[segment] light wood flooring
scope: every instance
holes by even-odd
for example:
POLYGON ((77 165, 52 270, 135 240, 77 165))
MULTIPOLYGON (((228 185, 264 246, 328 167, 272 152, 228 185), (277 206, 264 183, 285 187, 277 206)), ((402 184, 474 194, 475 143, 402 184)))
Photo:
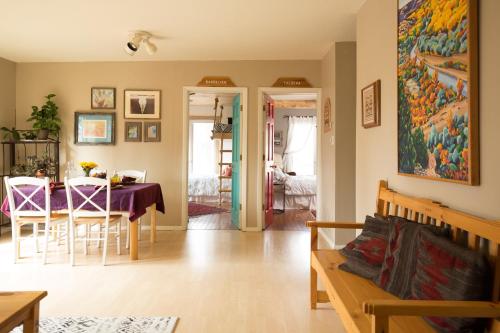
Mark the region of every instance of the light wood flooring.
POLYGON ((191 230, 238 230, 238 228, 231 223, 231 213, 228 212, 226 213, 211 214, 194 217, 189 217, 188 229, 191 230))
POLYGON ((298 231, 306 231, 310 230, 305 226, 305 221, 315 220, 315 216, 309 210, 288 209, 281 213, 277 214, 276 212, 273 216, 273 223, 265 230, 298 231))
MULTIPOLYGON (((48 295, 41 303, 41 316, 69 316, 86 315, 109 316, 180 316, 176 333, 195 332, 236 332, 241 333, 252 332, 293 333, 314 332, 344 332, 337 314, 327 304, 322 304, 318 310, 309 310, 309 233, 292 231, 243 232, 224 230, 213 231, 201 230, 184 231, 158 231, 158 242, 151 246, 145 230, 140 245, 140 261, 130 262, 124 246, 121 256, 117 256, 114 246, 110 246, 108 257, 109 265, 104 267, 100 265, 99 249, 93 247, 88 256, 81 255, 81 245, 77 246, 76 268, 70 266, 64 248, 51 243, 47 266, 40 264, 41 256, 23 258, 19 264, 12 264, 12 248, 9 237, 1 237, 0 242, 0 290, 48 290, 48 295)), ((23 250, 30 246, 23 244, 23 250)), ((32 253, 23 251, 25 256, 32 253)))

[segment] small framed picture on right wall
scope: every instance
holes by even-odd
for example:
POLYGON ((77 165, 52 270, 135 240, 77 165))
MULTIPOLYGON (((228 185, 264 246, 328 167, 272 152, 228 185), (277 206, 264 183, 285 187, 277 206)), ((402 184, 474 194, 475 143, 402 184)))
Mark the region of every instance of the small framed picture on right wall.
POLYGON ((369 128, 377 126, 380 126, 380 120, 381 116, 380 107, 380 89, 381 83, 379 79, 373 83, 369 85, 362 89, 361 94, 362 121, 362 126, 365 128, 369 128))
POLYGON ((144 141, 147 142, 160 142, 161 140, 161 122, 144 122, 144 141))

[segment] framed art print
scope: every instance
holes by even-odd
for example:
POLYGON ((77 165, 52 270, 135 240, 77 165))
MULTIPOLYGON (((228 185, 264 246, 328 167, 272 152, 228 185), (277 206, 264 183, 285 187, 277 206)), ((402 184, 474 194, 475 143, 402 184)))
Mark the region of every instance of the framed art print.
POLYGON ((75 112, 74 129, 74 140, 75 144, 88 145, 113 145, 115 142, 115 113, 93 112, 75 112))
POLYGON ((477 11, 478 1, 474 0, 446 1, 421 0, 417 1, 398 0, 397 82, 398 118, 398 174, 403 175, 473 185, 479 185, 478 62, 478 15, 477 11))
POLYGON ((128 142, 141 142, 142 140, 142 123, 140 122, 125 122, 125 141, 128 142))
POLYGON ((380 90, 381 84, 380 80, 373 83, 362 89, 361 94, 362 121, 362 126, 365 128, 369 128, 377 126, 380 126, 381 117, 380 102, 380 90))
POLYGON ((144 125, 144 141, 147 142, 160 142, 161 140, 161 122, 145 122, 144 125))
POLYGON ((323 129, 324 133, 326 133, 330 132, 332 127, 331 110, 331 101, 329 97, 325 100, 325 101, 323 117, 323 129))
POLYGON ((91 109, 116 109, 116 88, 96 87, 91 87, 91 109))
POLYGON ((125 118, 130 119, 160 119, 160 113, 161 95, 160 90, 125 90, 124 97, 125 118))

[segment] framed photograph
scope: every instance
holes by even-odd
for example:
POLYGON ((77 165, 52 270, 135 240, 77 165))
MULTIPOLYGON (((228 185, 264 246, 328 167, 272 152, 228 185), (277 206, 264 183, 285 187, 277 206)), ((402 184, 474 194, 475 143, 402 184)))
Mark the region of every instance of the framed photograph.
POLYGON ((284 143, 282 143, 283 139, 283 132, 281 131, 275 131, 274 134, 274 145, 276 146, 280 146, 284 143))
POLYGON ((160 119, 160 113, 161 95, 160 90, 125 90, 124 97, 125 118, 132 119, 160 119))
POLYGON ((128 142, 141 142, 142 140, 142 123, 140 122, 125 122, 125 141, 128 142))
POLYGON ((398 37, 397 46, 398 154, 398 174, 408 176, 473 185, 479 185, 478 62, 478 0, 447 1, 444 11, 439 2, 428 0, 412 1, 398 0, 397 29, 398 37))
POLYGON ((116 89, 107 87, 91 87, 91 109, 116 109, 116 89))
POLYGON ((324 108, 323 121, 323 129, 324 133, 326 133, 330 132, 332 127, 331 110, 331 101, 329 97, 328 97, 325 102, 324 108))
POLYGON ((160 142, 161 140, 161 122, 144 122, 144 141, 147 142, 160 142))
POLYGON ((365 128, 369 128, 373 127, 380 126, 381 114, 380 105, 380 94, 381 82, 382 81, 378 80, 373 83, 362 89, 361 94, 362 120, 362 126, 365 128))
POLYGON ((74 143, 81 145, 113 145, 115 142, 115 113, 91 112, 75 112, 74 133, 74 143))

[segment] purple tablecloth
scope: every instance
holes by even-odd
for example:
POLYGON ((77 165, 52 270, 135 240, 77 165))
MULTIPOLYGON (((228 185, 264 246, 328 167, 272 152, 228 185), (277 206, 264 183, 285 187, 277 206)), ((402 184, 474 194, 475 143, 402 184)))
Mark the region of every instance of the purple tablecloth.
MULTIPOLYGON (((165 214, 165 208, 160 184, 154 183, 145 183, 141 184, 127 185, 122 188, 111 189, 111 210, 114 211, 128 212, 130 221, 134 221, 146 213, 146 208, 156 203, 156 209, 165 214)), ((67 210, 67 201, 65 189, 55 189, 51 195, 51 211, 67 210)), ((30 199, 42 208, 45 208, 44 191, 40 190, 30 199)), ((92 200, 101 207, 105 208, 106 191, 101 190, 92 200)), ((84 202, 84 198, 74 191, 72 192, 73 204, 75 208, 84 202)), ((84 194, 89 196, 95 191, 94 186, 83 186, 78 189, 84 194)), ((6 197, 0 209, 5 215, 10 216, 8 201, 6 197)), ((27 196, 33 192, 36 187, 30 186, 19 188, 27 196)), ((21 204, 24 200, 20 194, 14 192, 14 197, 16 205, 21 204)), ((92 204, 87 203, 83 208, 90 210, 97 210, 92 204)), ((36 210, 33 206, 27 203, 22 209, 25 210, 36 210)))

